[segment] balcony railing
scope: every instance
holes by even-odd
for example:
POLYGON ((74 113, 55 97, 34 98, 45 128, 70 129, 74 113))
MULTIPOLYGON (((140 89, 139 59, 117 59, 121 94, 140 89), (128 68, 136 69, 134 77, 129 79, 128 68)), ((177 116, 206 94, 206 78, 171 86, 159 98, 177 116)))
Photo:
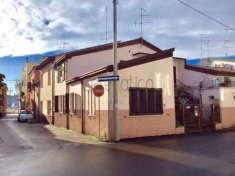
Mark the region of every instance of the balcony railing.
POLYGON ((214 80, 211 80, 207 81, 202 81, 200 84, 200 88, 203 89, 217 88, 224 87, 235 87, 235 81, 227 80, 222 81, 214 80))

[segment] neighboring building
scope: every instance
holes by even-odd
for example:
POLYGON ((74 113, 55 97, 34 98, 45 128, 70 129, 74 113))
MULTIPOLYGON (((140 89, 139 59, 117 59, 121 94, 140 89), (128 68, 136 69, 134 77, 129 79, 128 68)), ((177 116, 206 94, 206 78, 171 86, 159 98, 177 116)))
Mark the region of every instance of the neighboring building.
POLYGON ((20 109, 24 109, 28 108, 30 103, 28 99, 26 98, 30 97, 28 95, 28 91, 29 75, 30 71, 31 71, 35 64, 27 61, 25 64, 25 65, 22 72, 22 78, 21 87, 19 88, 20 90, 20 107, 21 105, 20 109))
POLYGON ((208 109, 208 105, 214 104, 214 105, 218 106, 218 110, 215 115, 215 123, 216 121, 215 127, 216 129, 225 128, 229 128, 234 127, 235 123, 235 118, 232 116, 235 112, 235 85, 231 80, 235 78, 235 71, 228 68, 215 67, 205 66, 197 66, 187 65, 185 59, 176 59, 174 63, 175 69, 175 79, 178 88, 186 87, 189 94, 191 94, 192 99, 188 98, 187 102, 192 104, 196 102, 201 104, 202 108, 206 109, 206 111, 202 112, 205 117, 211 114, 210 109, 208 109))
MULTIPOLYGON (((81 112, 82 111, 81 104, 81 88, 71 88, 67 85, 66 87, 66 82, 78 76, 100 68, 113 63, 113 56, 112 43, 108 44, 98 46, 84 49, 68 53, 65 54, 56 58, 55 74, 54 102, 55 100, 54 106, 55 104, 54 125, 62 127, 67 128, 81 132, 88 133, 88 132, 82 124, 85 124, 81 112), (69 111, 69 106, 70 102, 69 98, 75 102, 72 112, 69 111)), ((138 57, 162 51, 160 49, 146 41, 142 39, 136 39, 131 41, 121 42, 118 43, 118 62, 124 62, 138 57)), ((93 122, 91 119, 91 123, 95 123, 93 122)))
POLYGON ((34 118, 39 117, 40 113, 39 115, 39 98, 40 80, 40 72, 38 68, 38 65, 35 65, 31 70, 29 73, 28 91, 27 96, 28 107, 25 109, 27 109, 34 113, 34 118))
POLYGON ((54 65, 54 61, 55 57, 47 57, 43 59, 39 65, 38 68, 40 71, 40 79, 39 98, 39 102, 40 100, 39 106, 40 116, 42 121, 48 121, 49 123, 53 123, 52 112, 52 103, 53 99, 52 83, 52 72, 54 65))
MULTIPOLYGON (((175 121, 175 113, 173 71, 173 49, 161 51, 154 54, 150 54, 136 58, 121 62, 118 64, 119 70, 120 80, 118 85, 120 137, 122 139, 149 136, 155 136, 180 133, 176 130, 175 121)), ((93 135, 103 140, 115 141, 115 120, 113 116, 113 95, 112 82, 99 82, 98 77, 103 76, 112 75, 113 68, 112 65, 108 65, 108 66, 88 72, 66 82, 69 86, 70 94, 76 95, 70 102, 71 115, 78 112, 81 122, 80 126, 85 134, 93 135), (100 98, 96 98, 93 93, 93 88, 98 84, 102 84, 105 89, 104 95, 100 98), (80 102, 78 107, 73 101, 75 98, 80 102)))
POLYGON ((7 111, 7 92, 8 88, 7 90, 7 85, 3 82, 5 78, 5 75, 1 74, 0 75, 0 118, 4 116, 5 116, 5 115, 7 111))
MULTIPOLYGON (((231 116, 235 111, 235 103, 224 103, 228 101, 232 101, 231 96, 235 99, 232 95, 235 90, 231 81, 228 81, 235 76, 235 71, 227 68, 214 68, 206 66, 194 66, 186 64, 186 59, 173 57, 174 49, 162 50, 148 42, 142 39, 136 39, 130 41, 118 43, 118 64, 120 80, 118 83, 119 107, 119 124, 120 138, 123 139, 150 136, 155 136, 175 134, 181 134, 191 132, 194 126, 197 130, 227 128, 235 125, 235 118, 231 116), (220 115, 215 117, 215 110, 220 115), (213 106, 216 104, 220 111, 213 106)), ((113 116, 113 82, 99 82, 99 76, 108 76, 113 74, 113 56, 112 43, 79 50, 66 53, 56 57, 50 57, 44 58, 38 67, 40 71, 39 107, 41 116, 51 124, 83 133, 93 135, 105 141, 111 141, 115 140, 115 120, 113 116), (94 96, 93 89, 97 84, 101 85, 105 88, 104 95, 99 98, 94 96)))

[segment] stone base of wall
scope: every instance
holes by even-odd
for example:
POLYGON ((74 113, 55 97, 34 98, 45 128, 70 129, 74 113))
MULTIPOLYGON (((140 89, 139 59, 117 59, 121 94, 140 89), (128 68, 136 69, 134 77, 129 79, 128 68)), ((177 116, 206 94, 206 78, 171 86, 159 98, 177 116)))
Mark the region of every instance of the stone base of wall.
POLYGON ((85 114, 85 120, 84 125, 85 123, 84 131, 85 129, 85 134, 89 134, 97 137, 104 141, 107 141, 109 137, 108 138, 109 133, 108 128, 109 128, 108 123, 108 117, 109 119, 108 111, 104 110, 100 110, 102 111, 96 111, 96 114, 93 116, 89 116, 87 111, 85 114))
POLYGON ((175 110, 173 109, 166 109, 168 110, 164 110, 164 114, 160 115, 155 115, 135 116, 129 116, 129 114, 128 110, 123 111, 125 110, 119 112, 120 118, 121 118, 120 123, 120 137, 121 139, 134 138, 140 137, 157 136, 167 135, 176 134, 175 121, 175 110))
POLYGON ((40 122, 45 123, 52 124, 52 116, 42 115, 40 117, 40 122))
POLYGON ((235 107, 225 107, 227 108, 222 107, 221 110, 221 119, 222 123, 221 124, 221 128, 230 128, 235 127, 235 107))
POLYGON ((58 127, 67 128, 67 118, 66 114, 55 113, 54 116, 55 116, 55 120, 54 125, 58 127))
POLYGON ((82 133, 82 119, 78 116, 74 115, 70 115, 69 118, 69 126, 68 124, 69 128, 70 129, 77 132, 82 133))

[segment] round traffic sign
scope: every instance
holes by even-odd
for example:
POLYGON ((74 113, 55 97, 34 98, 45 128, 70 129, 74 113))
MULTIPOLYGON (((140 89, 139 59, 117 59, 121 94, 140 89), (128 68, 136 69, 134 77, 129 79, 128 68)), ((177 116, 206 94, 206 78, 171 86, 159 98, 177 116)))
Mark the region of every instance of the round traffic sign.
POLYGON ((100 97, 103 96, 104 92, 104 87, 101 85, 97 85, 93 88, 93 92, 96 97, 100 97))

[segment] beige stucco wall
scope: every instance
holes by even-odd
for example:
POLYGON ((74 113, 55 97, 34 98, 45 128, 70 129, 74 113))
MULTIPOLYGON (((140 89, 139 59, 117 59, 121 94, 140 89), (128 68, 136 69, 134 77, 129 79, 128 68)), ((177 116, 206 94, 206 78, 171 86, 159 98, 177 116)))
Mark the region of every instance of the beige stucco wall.
POLYGON ((40 78, 44 79, 39 81, 43 81, 43 85, 42 89, 40 86, 40 102, 43 102, 43 115, 47 115, 47 101, 52 101, 52 86, 50 85, 48 85, 48 71, 51 70, 52 66, 53 65, 47 65, 47 66, 42 69, 41 68, 41 73, 42 77, 40 78))
MULTIPOLYGON (((68 79, 71 79, 78 76, 96 69, 109 65, 113 63, 113 50, 111 49, 109 50, 108 50, 92 53, 87 54, 79 56, 73 57, 72 58, 68 60, 68 79)), ((140 52, 149 53, 151 54, 156 52, 144 46, 139 44, 135 44, 130 46, 118 48, 118 60, 128 60, 134 57, 132 54, 140 52)))
POLYGON ((60 83, 57 82, 57 79, 58 71, 55 70, 54 72, 54 76, 55 88, 55 93, 54 91, 55 96, 61 95, 65 95, 66 93, 66 82, 64 81, 60 83))
POLYGON ((85 126, 84 127, 85 133, 91 134, 104 140, 108 140, 110 138, 109 129, 109 103, 109 87, 107 82, 98 82, 97 77, 99 76, 95 76, 95 77, 90 78, 83 81, 84 97, 84 117, 85 123, 84 121, 85 126), (94 116, 90 116, 88 113, 88 101, 87 99, 88 95, 88 91, 90 88, 94 88, 96 84, 102 85, 105 89, 104 95, 102 97, 98 98, 95 99, 95 106, 96 112, 94 116))
POLYGON ((220 124, 219 128, 227 128, 234 127, 235 125, 235 88, 220 88, 218 89, 213 89, 203 90, 202 93, 202 97, 204 101, 205 102, 210 103, 209 98, 209 96, 213 96, 217 99, 219 99, 221 110, 221 126, 220 124))
POLYGON ((122 139, 129 138, 148 136, 152 136, 172 134, 176 134, 175 121, 175 114, 174 93, 173 70, 173 58, 168 58, 140 65, 121 70, 119 72, 121 79, 119 83, 119 103, 120 113, 119 111, 120 119, 120 135, 122 139), (163 88, 163 95, 164 113, 161 115, 129 116, 129 87, 142 87, 163 88), (132 79, 132 81, 129 80, 132 79))

